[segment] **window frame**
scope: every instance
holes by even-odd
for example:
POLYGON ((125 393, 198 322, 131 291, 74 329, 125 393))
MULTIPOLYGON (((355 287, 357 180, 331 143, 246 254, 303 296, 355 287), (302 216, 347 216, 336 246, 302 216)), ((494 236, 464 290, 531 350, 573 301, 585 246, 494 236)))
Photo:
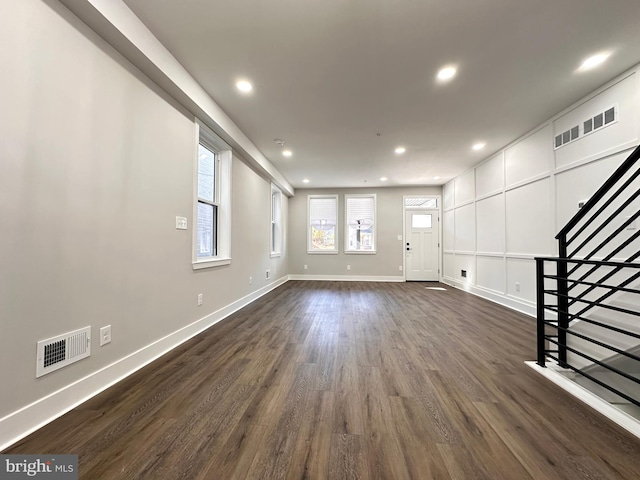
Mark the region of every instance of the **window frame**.
POLYGON ((282 219, 282 192, 273 182, 271 185, 271 210, 270 233, 270 257, 280 257, 282 254, 283 236, 282 219))
POLYGON ((339 197, 336 193, 331 195, 307 195, 307 254, 339 254, 339 197), (312 232, 313 228, 311 224, 311 204, 313 199, 334 199, 335 203, 335 214, 336 220, 334 237, 334 249, 328 250, 316 250, 312 249, 312 232))
POLYGON ((369 194, 345 194, 344 207, 344 241, 345 239, 344 248, 344 254, 377 254, 377 196, 374 192, 369 194), (373 223, 372 228, 373 246, 373 250, 360 250, 354 249, 349 247, 350 229, 348 223, 349 219, 348 200, 352 198, 373 198, 373 223))
POLYGON ((196 125, 194 165, 193 214, 192 268, 197 269, 209 268, 231 264, 231 174, 232 152, 231 147, 200 121, 196 120, 196 125), (216 237, 214 241, 214 255, 203 257, 198 256, 198 203, 204 203, 214 205, 214 216, 216 237), (214 173, 214 196, 213 203, 198 196, 199 164, 199 148, 201 144, 215 155, 214 173))

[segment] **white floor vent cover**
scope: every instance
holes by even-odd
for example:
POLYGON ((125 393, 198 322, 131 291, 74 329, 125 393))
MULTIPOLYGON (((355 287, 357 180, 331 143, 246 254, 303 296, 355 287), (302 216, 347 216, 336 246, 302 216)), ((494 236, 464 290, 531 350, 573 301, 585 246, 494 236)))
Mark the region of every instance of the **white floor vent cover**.
POLYGON ((37 343, 37 360, 36 377, 42 376, 87 357, 91 354, 91 326, 44 340, 37 343))

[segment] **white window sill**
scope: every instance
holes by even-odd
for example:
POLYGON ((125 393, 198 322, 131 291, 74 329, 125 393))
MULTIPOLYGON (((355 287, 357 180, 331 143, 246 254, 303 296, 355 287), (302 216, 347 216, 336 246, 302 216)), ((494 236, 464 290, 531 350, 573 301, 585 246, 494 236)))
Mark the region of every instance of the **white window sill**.
POLYGON ((278 252, 273 252, 270 254, 270 258, 277 258, 282 256, 282 254, 278 252))
POLYGON ((218 259, 211 259, 201 260, 193 262, 192 267, 195 270, 210 268, 227 265, 231 264, 231 258, 222 258, 218 259))
POLYGON ((308 250, 307 253, 310 254, 319 254, 323 255, 330 254, 336 254, 340 253, 336 250, 334 251, 322 251, 318 250, 314 251, 308 250))
POLYGON ((374 250, 372 251, 355 251, 357 250, 349 251, 345 250, 344 254, 354 254, 359 255, 363 254, 367 255, 368 254, 374 255, 378 252, 374 250))

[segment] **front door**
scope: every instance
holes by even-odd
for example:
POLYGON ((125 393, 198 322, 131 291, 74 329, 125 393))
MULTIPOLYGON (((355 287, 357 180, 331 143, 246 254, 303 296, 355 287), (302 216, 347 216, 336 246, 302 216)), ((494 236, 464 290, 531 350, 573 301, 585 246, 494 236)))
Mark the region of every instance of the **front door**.
POLYGON ((405 215, 405 253, 406 257, 405 268, 405 277, 407 281, 439 281, 438 263, 439 253, 439 215, 438 210, 422 210, 418 211, 406 210, 405 215))

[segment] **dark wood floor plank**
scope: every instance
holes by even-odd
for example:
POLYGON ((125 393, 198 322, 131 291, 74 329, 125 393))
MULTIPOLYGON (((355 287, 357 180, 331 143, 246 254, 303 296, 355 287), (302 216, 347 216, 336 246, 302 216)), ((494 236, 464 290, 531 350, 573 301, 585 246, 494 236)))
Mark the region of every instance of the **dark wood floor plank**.
POLYGON ((336 370, 334 385, 333 390, 335 393, 335 401, 332 433, 361 435, 364 431, 363 412, 361 394, 359 387, 359 378, 357 361, 354 347, 339 346, 337 351, 336 370))
POLYGON ((275 415, 278 419, 277 423, 271 424, 265 434, 265 445, 257 453, 252 464, 247 473, 247 478, 274 479, 282 479, 286 477, 289 466, 292 461, 292 455, 305 413, 307 399, 311 391, 309 387, 312 380, 312 364, 298 364, 293 374, 293 381, 287 390, 281 412, 275 415))
POLYGON ((194 478, 200 480, 217 480, 221 479, 240 480, 247 478, 247 473, 257 453, 264 445, 264 435, 267 428, 249 421, 244 416, 234 429, 224 445, 212 454, 208 462, 208 466, 204 469, 194 478))
POLYGON ((442 400, 443 405, 464 441, 464 448, 472 459, 480 459, 485 471, 490 473, 492 478, 508 480, 515 478, 527 479, 529 475, 524 467, 512 453, 509 448, 477 409, 472 397, 468 396, 464 390, 443 371, 434 371, 427 374, 442 400))
MULTIPOLYGON (((451 479, 458 480, 494 480, 493 472, 489 472, 485 467, 483 463, 476 458, 471 451, 460 445, 442 444, 437 444, 437 448, 443 459, 451 479)), ((522 480, 514 476, 513 479, 522 480)), ((539 477, 543 479, 548 477, 539 477)))
POLYGON ((368 466, 369 478, 374 479, 382 479, 391 478, 400 480, 410 478, 406 463, 403 456, 393 423, 393 418, 391 413, 390 398, 387 394, 381 368, 377 367, 358 367, 359 377, 359 389, 363 402, 364 413, 363 418, 366 433, 361 437, 364 443, 366 454, 365 458, 368 466))
POLYGON ((390 397, 389 401, 390 407, 390 415, 407 468, 410 478, 448 479, 449 475, 442 457, 437 448, 437 444, 429 427, 430 423, 419 403, 414 398, 404 397, 390 397))
POLYGON ((3 453, 78 453, 81 479, 200 479, 477 479, 640 479, 640 442, 524 365, 535 356, 535 322, 530 318, 464 292, 440 284, 290 281, 12 446, 3 453))
POLYGON ((292 480, 305 479, 319 479, 328 478, 328 473, 332 434, 331 430, 334 404, 334 392, 316 390, 309 393, 305 414, 292 457, 292 462, 287 473, 287 478, 292 480))

